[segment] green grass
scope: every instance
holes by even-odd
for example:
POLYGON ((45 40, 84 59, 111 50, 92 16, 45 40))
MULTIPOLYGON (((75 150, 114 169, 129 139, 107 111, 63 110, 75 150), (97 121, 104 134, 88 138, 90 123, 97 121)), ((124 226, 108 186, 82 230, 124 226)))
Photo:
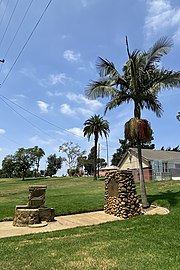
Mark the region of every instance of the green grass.
MULTIPOLYGON (((26 269, 37 270, 50 270, 79 269, 87 270, 96 269, 113 270, 117 269, 140 270, 176 270, 180 269, 180 258, 179 254, 180 246, 180 236, 179 232, 180 216, 180 181, 164 181, 160 182, 147 183, 147 188, 148 198, 151 203, 156 200, 165 201, 170 205, 170 214, 163 216, 139 216, 128 220, 112 222, 94 226, 78 228, 48 233, 30 235, 10 238, 0 239, 0 269, 7 270, 11 270, 15 269, 22 270, 26 269)), ((14 214, 14 207, 16 203, 26 203, 27 193, 27 185, 32 184, 43 183, 48 185, 47 200, 47 205, 57 208, 58 213, 68 214, 69 213, 94 210, 103 208, 104 185, 103 181, 94 181, 89 178, 80 178, 76 179, 68 178, 52 179, 41 181, 22 182, 19 180, 8 180, 0 181, 0 210, 3 205, 6 209, 6 203, 8 200, 9 209, 9 213, 14 214)), ((5 208, 1 215, 1 219, 8 215, 5 208)), ((139 194, 139 186, 137 188, 139 194)))

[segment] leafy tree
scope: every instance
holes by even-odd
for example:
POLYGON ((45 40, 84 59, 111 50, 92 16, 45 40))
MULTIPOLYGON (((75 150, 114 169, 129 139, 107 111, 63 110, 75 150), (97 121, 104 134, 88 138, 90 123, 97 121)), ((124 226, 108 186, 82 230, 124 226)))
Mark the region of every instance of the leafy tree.
POLYGON ((57 157, 56 154, 51 154, 53 155, 48 156, 47 161, 47 168, 45 174, 47 176, 51 176, 51 178, 53 174, 54 176, 60 168, 61 170, 63 159, 61 157, 57 157))
POLYGON ((82 151, 81 153, 80 146, 77 144, 72 143, 74 142, 65 142, 67 143, 63 143, 60 147, 59 145, 59 152, 61 152, 65 154, 65 157, 63 159, 68 167, 68 171, 71 172, 72 169, 76 169, 78 162, 78 158, 79 158, 85 154, 85 151, 82 151))
POLYGON ((36 175, 39 171, 40 162, 41 158, 45 155, 45 153, 43 149, 38 147, 39 146, 34 146, 36 147, 32 148, 32 152, 34 153, 35 163, 36 167, 35 172, 35 178, 36 176, 36 175))
POLYGON ((24 181, 25 174, 26 175, 30 169, 31 168, 34 166, 35 160, 34 155, 32 149, 33 148, 26 148, 28 149, 23 148, 19 148, 16 152, 14 156, 15 173, 19 176, 21 176, 24 181))
MULTIPOLYGON (((126 40, 126 44, 128 59, 124 65, 122 71, 123 71, 122 76, 118 71, 113 63, 100 57, 97 63, 97 68, 99 72, 100 78, 98 81, 92 81, 88 86, 86 90, 86 96, 91 99, 102 98, 110 98, 110 99, 105 108, 105 112, 119 106, 124 103, 129 103, 131 100, 134 104, 134 117, 141 120, 141 111, 145 108, 154 112, 160 118, 162 111, 162 106, 158 99, 158 92, 162 89, 169 89, 175 87, 180 87, 180 72, 166 69, 160 65, 158 65, 162 57, 167 54, 173 45, 170 39, 166 37, 162 37, 147 51, 134 50, 131 54, 130 52, 127 37, 126 40)), ((147 198, 142 165, 142 157, 140 140, 137 141, 140 173, 140 185, 142 204, 144 208, 149 206, 147 198)))
POLYGON ((94 135, 94 150, 95 148, 94 155, 94 180, 98 179, 97 178, 96 176, 97 158, 97 148, 99 136, 103 137, 102 136, 104 135, 107 139, 107 137, 110 131, 109 129, 109 125, 108 121, 103 119, 100 115, 96 115, 95 113, 95 115, 90 117, 89 119, 84 122, 84 126, 85 126, 83 130, 84 134, 85 137, 86 135, 89 141, 92 135, 94 135))
POLYGON ((180 121, 180 112, 177 113, 179 114, 175 117, 179 120, 177 121, 180 121))
POLYGON ((180 148, 178 144, 177 146, 172 148, 171 146, 170 148, 170 146, 165 149, 165 147, 164 146, 160 148, 162 149, 160 150, 167 151, 171 151, 180 152, 180 148))
POLYGON ((2 164, 2 171, 5 176, 10 178, 13 177, 14 173, 14 161, 15 163, 14 156, 12 155, 8 155, 3 159, 2 164))

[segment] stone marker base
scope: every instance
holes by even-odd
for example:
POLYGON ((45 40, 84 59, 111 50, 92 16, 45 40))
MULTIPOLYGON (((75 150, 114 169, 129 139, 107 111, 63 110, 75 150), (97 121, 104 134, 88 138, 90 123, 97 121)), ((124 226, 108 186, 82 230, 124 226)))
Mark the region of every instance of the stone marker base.
POLYGON ((15 217, 13 221, 13 226, 22 227, 23 227, 34 224, 40 224, 39 210, 37 209, 16 209, 15 217))
POLYGON ((13 221, 13 226, 22 227, 23 227, 36 224, 41 224, 41 221, 45 221, 47 222, 54 221, 55 213, 54 209, 53 208, 41 207, 43 208, 33 209, 27 208, 27 206, 16 206, 15 217, 13 221))

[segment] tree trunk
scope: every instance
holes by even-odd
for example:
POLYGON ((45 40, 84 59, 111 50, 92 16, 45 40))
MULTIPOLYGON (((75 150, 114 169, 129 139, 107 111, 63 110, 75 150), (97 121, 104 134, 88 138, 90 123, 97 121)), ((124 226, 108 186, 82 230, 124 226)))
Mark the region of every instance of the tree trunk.
POLYGON ((140 188, 142 203, 142 207, 144 208, 148 208, 149 206, 149 204, 147 200, 146 188, 145 185, 144 176, 142 162, 142 157, 141 144, 139 139, 138 138, 137 143, 138 154, 139 168, 140 184, 140 188))
POLYGON ((95 142, 95 146, 94 157, 94 180, 97 180, 96 172, 97 162, 97 148, 98 140, 98 136, 99 135, 95 134, 95 139, 94 137, 95 142))

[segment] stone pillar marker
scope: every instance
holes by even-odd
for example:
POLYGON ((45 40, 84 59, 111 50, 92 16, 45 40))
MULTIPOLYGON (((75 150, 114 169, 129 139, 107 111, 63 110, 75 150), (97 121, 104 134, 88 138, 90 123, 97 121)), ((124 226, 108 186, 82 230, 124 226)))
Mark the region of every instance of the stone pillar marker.
POLYGON ((28 204, 26 205, 17 205, 15 211, 15 217, 13 221, 13 226, 23 227, 25 226, 37 224, 41 224, 41 221, 54 221, 55 213, 54 209, 53 208, 49 208, 44 206, 45 202, 45 194, 47 187, 46 185, 30 185, 29 188, 28 204))
POLYGON ((105 177, 105 200, 104 209, 105 213, 114 215, 120 217, 124 218, 128 218, 142 214, 141 213, 141 209, 138 198, 136 193, 136 189, 132 173, 131 171, 122 171, 118 170, 116 171, 107 173, 105 177))

